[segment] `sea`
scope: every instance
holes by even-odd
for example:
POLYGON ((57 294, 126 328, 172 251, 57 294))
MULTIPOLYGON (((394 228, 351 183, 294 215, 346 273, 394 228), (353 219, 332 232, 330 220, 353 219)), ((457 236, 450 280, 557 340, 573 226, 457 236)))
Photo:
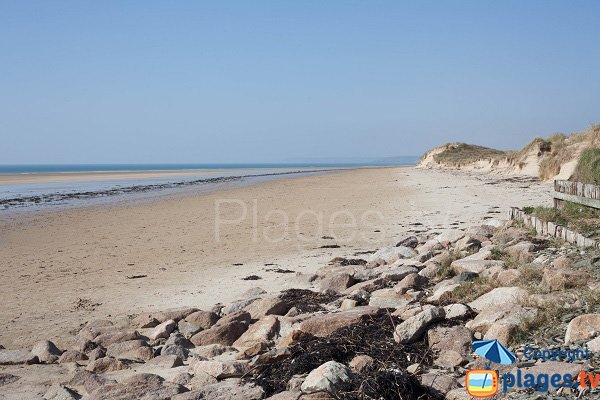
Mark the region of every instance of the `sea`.
POLYGON ((397 157, 392 160, 385 160, 372 162, 312 163, 269 163, 189 164, 63 164, 41 165, 0 165, 0 214, 15 210, 31 210, 88 205, 126 200, 141 201, 161 195, 172 195, 204 192, 229 186, 242 185, 286 177, 310 174, 332 173, 338 170, 382 166, 406 166, 415 164, 418 157, 397 157), (181 171, 185 173, 135 175, 131 174, 82 175, 79 173, 112 172, 164 172, 167 171, 181 171), (8 179, 8 177, 21 174, 24 179, 8 179), (40 175, 49 174, 49 179, 39 179, 40 175), (27 179, 29 174, 35 179, 27 179))

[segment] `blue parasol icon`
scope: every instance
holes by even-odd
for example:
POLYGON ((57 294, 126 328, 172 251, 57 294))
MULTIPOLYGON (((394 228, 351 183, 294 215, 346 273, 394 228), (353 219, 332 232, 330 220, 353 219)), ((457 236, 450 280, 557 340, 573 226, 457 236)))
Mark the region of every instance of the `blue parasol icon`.
POLYGON ((473 341, 472 346, 475 353, 485 358, 491 362, 502 364, 512 364, 516 360, 516 356, 510 352, 507 348, 502 345, 498 340, 494 339, 495 340, 483 340, 473 341))

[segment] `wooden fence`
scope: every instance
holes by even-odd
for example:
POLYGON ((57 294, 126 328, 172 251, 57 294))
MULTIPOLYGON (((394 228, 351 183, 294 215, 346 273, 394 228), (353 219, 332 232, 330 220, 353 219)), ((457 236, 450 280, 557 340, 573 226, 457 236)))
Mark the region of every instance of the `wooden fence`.
POLYGON ((600 242, 586 237, 561 225, 558 225, 552 222, 545 222, 535 216, 527 214, 524 211, 517 207, 512 207, 508 218, 522 222, 524 225, 535 229, 539 235, 547 235, 558 238, 581 247, 600 247, 600 242))
POLYGON ((555 191, 554 196, 554 207, 559 207, 561 202, 566 201, 572 202, 596 209, 600 209, 600 186, 578 182, 562 180, 554 180, 554 187, 555 191))

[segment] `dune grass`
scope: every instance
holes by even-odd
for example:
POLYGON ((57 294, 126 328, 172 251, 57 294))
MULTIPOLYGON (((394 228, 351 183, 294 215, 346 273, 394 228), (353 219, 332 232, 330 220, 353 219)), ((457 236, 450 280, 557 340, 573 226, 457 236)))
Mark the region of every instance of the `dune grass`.
POLYGON ((571 202, 564 202, 561 208, 543 207, 526 207, 522 210, 527 214, 533 215, 545 222, 552 222, 564 226, 585 236, 591 238, 600 238, 600 211, 571 202))
POLYGON ((574 174, 572 180, 591 184, 600 185, 600 148, 588 148, 583 151, 580 157, 574 174))
POLYGON ((433 157, 436 162, 448 165, 455 165, 453 166, 463 165, 475 162, 479 160, 488 159, 494 159, 498 157, 506 155, 506 152, 491 148, 463 143, 458 143, 450 145, 445 151, 437 154, 433 157))

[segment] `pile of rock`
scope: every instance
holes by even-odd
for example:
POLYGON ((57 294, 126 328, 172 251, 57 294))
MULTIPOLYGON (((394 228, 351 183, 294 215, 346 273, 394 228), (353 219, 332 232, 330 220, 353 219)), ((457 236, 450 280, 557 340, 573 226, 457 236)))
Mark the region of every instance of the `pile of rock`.
MULTIPOLYGON (((471 354, 471 340, 495 338, 508 345, 516 333, 546 310, 548 302, 566 304, 594 280, 585 263, 577 267, 576 259, 587 260, 588 255, 570 247, 551 247, 548 241, 531 237, 527 230, 490 220, 487 224, 468 229, 399 238, 394 245, 379 250, 365 260, 336 258, 312 275, 293 278, 314 284, 314 291, 293 289, 273 296, 256 287, 238 301, 208 310, 181 308, 135 315, 125 320, 99 320, 87 322, 71 340, 68 348, 60 349, 50 341, 39 342, 29 351, 0 349, 0 386, 10 399, 11 391, 29 386, 31 398, 58 399, 174 399, 297 399, 354 398, 367 394, 367 398, 398 398, 418 393, 421 398, 464 398, 463 378, 468 369, 484 365, 471 354), (38 382, 30 378, 49 365, 59 367, 61 380, 38 382), (531 291, 533 276, 540 278, 535 291, 531 291), (18 381, 28 373, 27 383, 18 381)), ((577 315, 581 301, 570 308, 569 320, 554 329, 564 329, 563 344, 587 343, 592 351, 600 350, 600 314, 577 315)), ((559 362, 556 368, 570 367, 559 362)))

